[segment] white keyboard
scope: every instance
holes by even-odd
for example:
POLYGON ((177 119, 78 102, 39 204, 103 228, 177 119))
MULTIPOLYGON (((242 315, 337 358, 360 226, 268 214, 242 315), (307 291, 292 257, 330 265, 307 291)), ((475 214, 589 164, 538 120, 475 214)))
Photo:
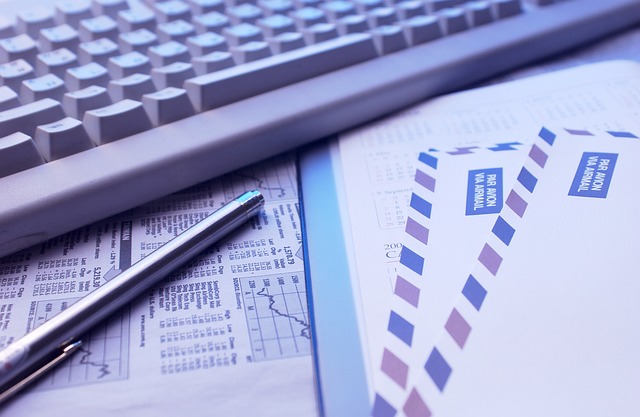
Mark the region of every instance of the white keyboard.
POLYGON ((640 0, 499 0, 477 1, 451 0, 56 0, 0 1, 0 256, 4 255, 167 194, 372 119, 434 95, 458 89, 501 72, 625 28, 640 21, 640 0))

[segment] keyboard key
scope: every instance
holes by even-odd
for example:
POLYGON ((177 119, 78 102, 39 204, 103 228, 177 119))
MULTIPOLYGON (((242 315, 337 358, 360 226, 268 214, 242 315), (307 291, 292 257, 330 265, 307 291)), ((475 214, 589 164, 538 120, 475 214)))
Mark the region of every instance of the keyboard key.
POLYGON ((406 20, 411 18, 417 16, 425 15, 426 12, 423 1, 413 0, 399 2, 395 7, 397 14, 399 20, 406 20))
POLYGON ((119 30, 124 33, 130 32, 135 30, 144 29, 152 31, 155 29, 156 23, 156 17, 152 10, 146 7, 140 5, 131 9, 118 11, 117 22, 119 30))
POLYGON ((396 10, 392 7, 379 7, 368 12, 367 14, 369 21, 371 27, 375 28, 379 26, 385 25, 389 25, 393 23, 397 20, 396 10))
POLYGON ((304 47, 306 44, 304 38, 302 34, 297 32, 286 32, 280 34, 276 36, 267 38, 267 41, 270 47, 274 54, 281 53, 304 47))
POLYGON ((236 64, 242 64, 271 56, 272 52, 267 42, 261 41, 253 41, 237 46, 231 47, 230 50, 236 64))
POLYGON ((30 103, 47 98, 51 98, 56 100, 61 101, 64 94, 67 91, 63 80, 59 77, 53 74, 45 74, 45 75, 23 81, 20 91, 20 95, 22 103, 30 103))
POLYGON ((125 53, 136 51, 145 54, 150 46, 158 45, 158 37, 153 33, 147 29, 143 28, 130 32, 120 34, 118 41, 120 48, 120 52, 125 53))
POLYGON ((295 21, 298 28, 302 28, 311 26, 318 23, 322 23, 327 22, 327 18, 325 13, 321 10, 313 7, 305 7, 289 13, 290 17, 295 21))
POLYGON ((264 11, 265 16, 270 16, 274 14, 280 14, 284 15, 294 10, 294 5, 293 1, 289 0, 258 0, 257 5, 259 7, 264 11))
POLYGON ((248 97, 281 87, 341 68, 371 59, 378 56, 370 34, 351 34, 346 36, 315 44, 305 48, 291 51, 286 54, 275 55, 254 62, 204 75, 186 81, 185 86, 196 109, 202 111, 228 104, 248 97), (289 71, 293 66, 296 71, 289 71))
POLYGON ((425 5, 429 13, 434 13, 443 9, 455 7, 465 2, 467 0, 425 0, 425 5))
POLYGON ((295 32, 296 30, 295 21, 291 18, 287 16, 280 14, 274 14, 267 17, 257 20, 256 25, 261 28, 264 36, 266 37, 270 37, 289 32, 295 32))
POLYGON ((81 122, 71 117, 67 117, 58 121, 48 124, 41 125, 36 128, 35 135, 33 139, 40 153, 47 162, 58 159, 86 150, 90 149, 94 146, 81 122))
POLYGON ((201 34, 207 32, 222 33, 222 30, 230 25, 230 19, 226 16, 218 12, 214 11, 206 14, 194 17, 193 20, 194 27, 196 28, 196 32, 201 34))
POLYGON ((204 75, 219 70, 231 67, 235 64, 230 52, 215 51, 202 56, 193 58, 192 63, 194 70, 197 75, 204 75))
POLYGON ((77 31, 67 24, 62 24, 51 28, 41 29, 38 40, 40 45, 40 49, 44 52, 47 52, 62 48, 66 48, 73 51, 78 47, 79 41, 79 37, 77 31))
POLYGON ((174 62, 189 62, 190 58, 188 48, 182 44, 174 41, 170 41, 159 45, 150 47, 148 53, 149 61, 153 67, 162 67, 174 62))
POLYGON ((325 41, 331 39, 335 38, 339 35, 335 24, 331 23, 319 23, 306 28, 301 29, 302 34, 303 34, 307 44, 311 44, 325 41))
POLYGON ((112 79, 120 79, 136 73, 148 73, 151 69, 151 64, 148 57, 136 51, 134 51, 121 55, 112 57, 109 59, 107 67, 112 79))
POLYGON ((81 64, 87 64, 93 62, 103 65, 107 65, 108 59, 121 53, 120 52, 117 44, 113 40, 106 38, 102 38, 92 41, 84 42, 79 45, 78 52, 78 59, 81 64))
POLYGON ((262 9, 252 4, 245 3, 234 7, 227 8, 226 15, 230 18, 232 24, 236 25, 242 23, 254 23, 258 19, 262 17, 263 13, 262 9))
POLYGON ((117 102, 126 99, 130 99, 140 101, 142 96, 156 91, 154 84, 150 75, 137 73, 126 77, 110 81, 108 87, 108 92, 113 102, 117 102))
POLYGON ((94 16, 107 15, 115 19, 119 11, 128 10, 129 6, 127 0, 93 0, 92 9, 94 16))
POLYGON ((61 78, 63 78, 67 69, 77 66, 78 62, 77 56, 66 48, 62 48, 54 51, 42 53, 37 55, 36 64, 36 74, 40 75, 44 75, 48 73, 52 73, 61 78))
POLYGON ((7 86, 2 85, 4 86, 0 86, 0 112, 6 110, 16 107, 20 105, 18 94, 12 89, 7 86))
POLYGON ((334 21, 343 17, 356 13, 356 9, 353 3, 348 1, 340 0, 333 0, 325 3, 320 6, 321 9, 325 11, 330 20, 334 21))
POLYGON ((475 27, 485 24, 489 23, 493 20, 491 8, 491 3, 488 1, 474 1, 468 3, 465 5, 467 18, 470 26, 475 27))
POLYGON ((0 137, 0 170, 0 178, 8 176, 19 172, 45 163, 36 146, 31 137, 25 134, 18 132, 4 137, 0 137))
POLYGON ((91 0, 62 0, 55 4, 55 20, 57 24, 67 24, 73 27, 78 27, 80 20, 92 18, 93 16, 91 9, 91 0))
POLYGON ((33 39, 37 38, 39 31, 42 29, 55 26, 52 12, 46 8, 40 7, 36 7, 32 9, 20 11, 16 14, 16 19, 15 26, 18 33, 22 34, 26 34, 33 39))
POLYGON ((369 20, 366 15, 350 15, 339 19, 336 23, 338 30, 341 35, 345 35, 351 33, 356 33, 365 32, 370 29, 369 20))
POLYGON ((322 2, 322 0, 293 0, 297 8, 302 9, 300 8, 311 7, 315 7, 319 6, 322 2))
POLYGON ((28 62, 33 63, 38 52, 36 43, 28 34, 20 34, 10 38, 0 39, 0 62, 4 63, 17 60, 18 59, 23 59, 28 62))
POLYGON ((26 61, 22 59, 18 59, 4 64, 0 64, 0 82, 5 85, 16 91, 20 91, 22 81, 36 77, 35 76, 35 72, 33 67, 26 61))
POLYGON ((185 80, 194 77, 195 73, 193 67, 190 63, 180 62, 175 62, 166 66, 152 69, 151 72, 151 76, 155 86, 159 90, 168 87, 182 87, 185 80))
POLYGON ((126 99, 108 106, 88 111, 84 114, 83 121, 89 136, 96 145, 100 145, 124 138, 149 129, 153 126, 141 102, 127 99, 126 99))
POLYGON ((68 69, 65 75, 65 83, 70 91, 80 90, 93 85, 98 86, 106 87, 110 79, 108 71, 105 67, 92 61, 91 63, 68 69))
POLYGON ((393 25, 385 25, 372 29, 370 32, 373 36, 374 41, 379 54, 383 55, 409 47, 401 27, 393 25))
POLYGON ((226 38, 218 34, 210 32, 208 32, 194 36, 188 38, 186 44, 192 57, 197 57, 208 54, 215 51, 226 51, 228 47, 227 46, 226 38))
POLYGON ((404 30, 405 35, 410 45, 415 45, 423 43, 442 37, 442 33, 438 17, 431 15, 427 16, 416 16, 407 20, 399 22, 399 24, 404 30))
POLYGON ((154 93, 143 95, 142 102, 147 113, 155 126, 161 125, 191 116, 196 113, 185 90, 180 88, 168 87, 154 93))
POLYGON ((191 18, 191 10, 187 3, 177 0, 169 0, 158 3, 154 3, 154 7, 157 19, 159 23, 165 23, 174 20, 181 19, 189 22, 191 18))
POLYGON ((112 102, 106 89, 100 86, 89 86, 89 87, 79 90, 67 93, 63 96, 62 106, 66 115, 77 119, 81 119, 86 111, 106 106, 112 104, 112 102))
POLYGON ((440 22, 443 33, 448 35, 460 32, 468 29, 469 27, 467 22, 465 10, 461 8, 446 8, 448 9, 443 9, 438 12, 438 16, 440 16, 440 22))
POLYGON ((495 19, 500 19, 516 15, 522 13, 522 8, 519 0, 491 0, 492 6, 493 15, 495 19))
POLYGON ((192 24, 180 19, 176 19, 166 23, 159 24, 156 30, 158 37, 159 43, 165 43, 173 40, 177 42, 184 43, 189 36, 195 35, 195 28, 192 24))
POLYGON ((363 14, 369 11, 381 7, 385 6, 384 0, 353 0, 354 3, 358 12, 363 14))
POLYGON ((11 37, 15 36, 16 34, 14 28, 13 21, 8 18, 4 16, 0 16, 0 39, 11 37))
POLYGON ((255 1, 253 0, 225 0, 227 7, 232 7, 237 6, 241 4, 248 3, 252 3, 255 1))
POLYGON ((215 11, 222 12, 225 10, 225 2, 222 0, 187 0, 187 2, 192 11, 193 15, 202 15, 211 12, 215 11))
POLYGON ((80 39, 86 42, 103 38, 107 38, 113 41, 116 41, 119 34, 117 24, 113 19, 108 16, 97 16, 97 17, 86 19, 80 21, 78 30, 80 39))
POLYGON ((47 98, 31 103, 0 112, 0 138, 16 132, 21 132, 32 137, 35 133, 35 129, 38 125, 50 123, 65 117, 65 115, 60 102, 49 98, 47 98))
POLYGON ((238 25, 237 25, 226 28, 223 31, 223 35, 226 37, 227 41, 230 46, 236 46, 253 41, 262 41, 262 33, 259 27, 253 25, 248 23, 243 23, 238 25))

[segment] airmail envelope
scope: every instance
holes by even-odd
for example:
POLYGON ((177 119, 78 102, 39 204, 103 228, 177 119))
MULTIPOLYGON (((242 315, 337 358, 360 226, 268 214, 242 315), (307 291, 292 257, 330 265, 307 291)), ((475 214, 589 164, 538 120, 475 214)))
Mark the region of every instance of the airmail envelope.
POLYGON ((385 402, 396 408, 404 401, 405 391, 421 372, 426 349, 434 344, 444 321, 457 299, 460 288, 476 254, 503 206, 505 193, 511 189, 532 145, 516 141, 446 149, 420 154, 409 204, 401 254, 389 312, 384 350, 381 354, 380 369, 384 375, 376 391, 378 402, 385 402))
POLYGON ((467 415, 516 416, 637 416, 637 402, 640 386, 640 255, 640 223, 637 218, 640 207, 640 138, 629 132, 608 132, 595 135, 587 131, 542 128, 512 189, 506 196, 504 207, 494 223, 459 291, 459 297, 443 324, 439 339, 426 353, 422 374, 414 388, 409 389, 402 411, 408 416, 463 416, 467 415))

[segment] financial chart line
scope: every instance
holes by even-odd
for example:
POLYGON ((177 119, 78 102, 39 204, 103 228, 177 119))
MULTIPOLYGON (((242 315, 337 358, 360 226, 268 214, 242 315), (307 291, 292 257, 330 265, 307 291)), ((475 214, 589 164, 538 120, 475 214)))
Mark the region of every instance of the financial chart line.
POLYGON ((97 368, 97 379, 102 379, 112 373, 109 369, 109 364, 104 362, 93 361, 89 358, 95 353, 85 348, 80 347, 79 351, 81 352, 80 360, 80 364, 89 366, 97 368))
MULTIPOLYGON (((250 180, 255 183, 255 186, 259 189, 263 191, 269 191, 272 196, 274 191, 277 193, 276 196, 278 198, 282 198, 286 196, 286 191, 285 187, 281 185, 275 186, 269 186, 265 184, 269 183, 269 184, 273 181, 269 181, 260 178, 256 176, 251 175, 240 172, 236 172, 232 174, 245 180, 250 180)), ((280 183, 280 181, 277 182, 280 183)))
MULTIPOLYGON (((221 182, 226 197, 233 196, 241 192, 251 188, 257 188, 261 190, 269 200, 280 200, 297 196, 297 185, 295 169, 290 167, 278 168, 262 163, 251 167, 238 170, 222 177, 221 182)), ((277 158, 283 161, 293 160, 296 157, 292 154, 285 154, 277 158)))
MULTIPOLYGON (((283 301, 285 305, 285 310, 289 313, 289 309, 287 303, 286 296, 285 296, 283 288, 281 286, 280 290, 282 294, 283 301)), ((296 332, 294 330, 293 327, 293 321, 289 320, 289 328, 292 334, 296 332)), ((298 345, 296 339, 294 338, 293 340, 295 347, 296 350, 298 350, 298 345)), ((292 317, 294 321, 300 323, 300 319, 299 321, 296 316, 295 318, 292 317)))
POLYGON ((304 287, 299 286, 299 277, 295 274, 290 275, 278 275, 261 278, 260 286, 255 278, 245 278, 240 281, 244 289, 245 308, 248 330, 255 360, 269 360, 283 357, 303 355, 310 353, 310 325, 308 319, 308 313, 302 300, 306 298, 304 287))
MULTIPOLYGON (((282 355, 282 346, 280 341, 280 337, 276 320, 277 317, 281 317, 289 319, 287 324, 292 335, 296 333, 293 327, 294 322, 299 324, 303 327, 299 334, 299 336, 309 339, 308 331, 309 325, 304 321, 294 315, 290 314, 286 298, 287 295, 292 293, 285 293, 282 287, 280 289, 286 313, 275 307, 274 306, 276 303, 274 295, 269 294, 268 288, 264 287, 263 289, 257 292, 257 295, 268 298, 268 309, 270 310, 273 323, 280 352, 282 355)), ((296 338, 292 338, 296 351, 299 351, 299 347, 296 338)))
MULTIPOLYGON (((286 300, 286 295, 295 293, 285 293, 281 287, 281 292, 287 313, 282 313, 279 309, 272 307, 275 303, 275 296, 269 294, 267 288, 263 288, 258 294, 259 295, 267 297, 269 300, 269 309, 274 313, 279 316, 287 318, 292 320, 300 324, 303 328, 300 332, 300 336, 310 340, 309 331, 310 327, 308 323, 289 313, 289 312, 286 300), (266 290, 267 293, 261 293, 266 290)), ((292 333, 294 333, 293 327, 291 325, 292 333)), ((299 292, 295 294, 299 296, 299 292)))
MULTIPOLYGON (((263 327, 259 325, 260 316, 258 314, 257 308, 255 311, 256 315, 256 319, 258 322, 259 341, 260 341, 262 346, 261 348, 263 352, 266 352, 265 340, 266 340, 265 336, 263 333, 262 328, 263 327)), ((256 296, 254 291, 251 291, 251 296, 253 300, 253 306, 257 306, 256 296)), ((251 340, 252 344, 254 343, 253 337, 251 340)))
MULTIPOLYGON (((92 383, 120 380, 128 378, 128 343, 130 322, 129 308, 125 307, 119 312, 113 315, 87 334, 81 337, 84 345, 70 358, 51 372, 49 376, 40 381, 37 389, 53 389, 92 383)), ((75 302, 79 298, 68 298, 53 300, 42 300, 37 303, 34 313, 34 325, 37 327, 56 314, 75 302)))
POLYGON ((272 307, 275 303, 274 297, 268 294, 268 289, 265 287, 260 291, 256 293, 260 296, 267 297, 269 303, 268 308, 271 314, 271 319, 273 323, 273 328, 275 332, 279 351, 281 355, 283 353, 282 348, 279 331, 274 313, 281 315, 277 310, 272 307), (267 293, 264 292, 267 291, 267 293))
MULTIPOLYGON (((296 294, 296 298, 297 298, 300 309, 300 311, 305 311, 305 305, 302 300, 300 291, 297 284, 295 284, 296 294)), ((306 322, 304 327, 302 331, 301 336, 305 337, 306 339, 311 340, 310 330, 310 323, 306 322)))

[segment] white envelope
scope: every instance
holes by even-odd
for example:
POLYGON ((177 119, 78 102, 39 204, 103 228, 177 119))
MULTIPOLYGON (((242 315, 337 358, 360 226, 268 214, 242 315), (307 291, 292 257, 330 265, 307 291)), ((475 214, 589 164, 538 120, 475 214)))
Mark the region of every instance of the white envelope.
POLYGON ((386 376, 377 387, 373 415, 386 407, 399 408, 404 401, 407 389, 413 385, 421 372, 425 353, 435 342, 441 328, 457 298, 466 273, 472 264, 473 255, 479 250, 503 206, 506 194, 511 188, 531 147, 530 143, 514 141, 483 145, 445 149, 420 154, 416 167, 415 179, 407 212, 407 218, 393 294, 387 316, 385 343, 380 362, 380 372, 386 376))
POLYGON ((512 191, 508 194, 505 205, 467 275, 459 298, 444 324, 440 338, 427 354, 422 375, 402 406, 404 414, 411 417, 428 416, 637 416, 637 400, 640 393, 640 301, 640 223, 638 219, 640 196, 637 183, 640 178, 640 139, 625 131, 591 136, 590 132, 542 129, 512 191))

